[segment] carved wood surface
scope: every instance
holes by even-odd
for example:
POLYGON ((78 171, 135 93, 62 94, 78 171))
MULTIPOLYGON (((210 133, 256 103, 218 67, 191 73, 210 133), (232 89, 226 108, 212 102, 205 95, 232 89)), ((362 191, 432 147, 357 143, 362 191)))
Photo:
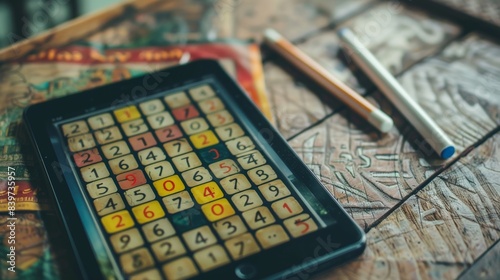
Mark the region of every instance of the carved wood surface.
MULTIPOLYGON (((421 11, 411 10, 399 4, 382 3, 344 23, 341 27, 351 27, 354 32, 358 33, 369 48, 392 73, 398 74, 416 62, 437 52, 445 44, 459 34, 459 28, 451 23, 432 17, 421 11)), ((301 85, 311 83, 295 70, 289 71, 294 68, 285 62, 275 59, 271 62, 265 64, 265 70, 267 86, 271 100, 275 105, 275 119, 279 130, 286 137, 290 137, 313 124, 340 106, 340 103, 321 88, 308 88, 301 85), (319 102, 323 102, 324 106, 313 106, 319 102), (295 81, 293 83, 284 81, 295 81)), ((374 87, 363 74, 359 72, 348 56, 340 51, 340 43, 335 29, 322 32, 309 38, 298 45, 301 49, 350 86, 360 93, 365 93, 374 87)))
POLYGON ((330 22, 335 22, 358 10, 373 0, 340 0, 334 1, 314 0, 310 1, 296 0, 254 0, 250 1, 240 0, 234 0, 234 15, 235 24, 234 35, 239 38, 253 38, 257 40, 261 40, 263 31, 267 28, 273 28, 291 40, 297 39, 309 33, 318 31, 318 29, 327 26, 330 22))
MULTIPOLYGON (((262 30, 269 27, 277 29, 330 71, 360 92, 394 118, 396 127, 385 135, 380 134, 322 89, 316 86, 285 62, 271 52, 263 66, 277 127, 304 161, 314 172, 360 225, 367 230, 368 246, 363 256, 340 267, 324 271, 315 279, 455 279, 499 279, 500 195, 500 44, 476 33, 462 35, 457 23, 449 22, 434 14, 400 5, 398 1, 296 0, 220 0, 216 1, 188 1, 198 4, 188 7, 176 1, 166 1, 160 12, 164 17, 152 17, 150 13, 138 11, 118 17, 99 18, 105 26, 97 33, 80 39, 89 43, 107 46, 151 44, 153 38, 161 38, 160 43, 200 39, 209 40, 228 37, 260 40, 262 30), (419 135, 340 50, 336 30, 345 26, 351 27, 416 100, 453 139, 459 151, 451 160, 444 162, 438 159, 419 135)), ((69 252, 55 242, 64 232, 52 225, 53 217, 42 219, 40 212, 20 214, 21 235, 31 247, 22 249, 24 263, 27 267, 24 274, 16 274, 13 278, 71 278, 71 271, 64 262, 69 252)), ((490 15, 497 11, 494 1, 482 0, 490 6, 478 7, 470 0, 467 5, 490 15)), ((1 156, 22 155, 20 149, 9 150, 4 145, 1 156)), ((16 162, 31 160, 28 153, 24 159, 20 156, 11 160, 16 162)), ((311 273, 302 273, 298 278, 307 280, 311 273)), ((12 277, 2 270, 1 279, 12 277)), ((27 51, 39 50, 33 43, 27 51)), ((6 220, 2 214, 0 225, 6 220)), ((58 39, 61 44, 69 40, 58 39)))
MULTIPOLYGON (((469 267, 491 246, 500 238, 500 159, 500 133, 497 134, 461 158, 448 169, 442 172, 416 194, 411 196, 379 224, 367 233, 367 249, 360 258, 342 266, 323 273, 318 279, 454 279, 465 269, 469 267)), ((498 275, 498 253, 493 253, 491 262, 495 263, 496 267, 489 266, 488 275, 498 275)))
MULTIPOLYGON (((369 98, 395 120, 395 128, 386 134, 379 133, 363 120, 350 111, 343 111, 327 118, 317 125, 302 132, 289 142, 297 152, 361 226, 367 227, 400 201, 406 195, 421 184, 443 165, 427 144, 381 93, 375 93, 369 98)), ((500 89, 493 83, 483 83, 480 91, 470 79, 479 76, 487 77, 498 73, 500 66, 497 59, 500 46, 477 35, 472 35, 449 46, 440 54, 415 66, 401 76, 402 83, 437 123, 454 140, 459 152, 469 147, 497 127, 500 122, 498 118, 500 107, 500 89)))

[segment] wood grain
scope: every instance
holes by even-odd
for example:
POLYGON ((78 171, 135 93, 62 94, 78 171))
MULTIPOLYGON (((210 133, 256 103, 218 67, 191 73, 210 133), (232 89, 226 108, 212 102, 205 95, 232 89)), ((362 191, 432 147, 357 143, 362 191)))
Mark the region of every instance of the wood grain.
MULTIPOLYGON (((347 111, 331 116, 318 125, 304 131, 289 142, 303 160, 321 179, 326 186, 358 222, 362 226, 366 228, 411 191, 416 188, 442 166, 443 162, 439 160, 427 144, 381 94, 377 93, 370 98, 392 117, 395 123, 395 128, 386 134, 381 134, 352 112, 347 111)), ((452 137, 459 151, 465 150, 498 126, 500 87, 495 87, 495 82, 481 82, 480 77, 496 76, 500 68, 496 63, 500 46, 474 34, 451 45, 435 58, 431 58, 412 68, 400 78, 406 88, 446 133, 452 137)))
POLYGON ((383 96, 376 94, 370 100, 394 119, 395 127, 387 133, 381 134, 368 123, 350 111, 343 111, 328 118, 318 125, 308 129, 288 142, 313 172, 318 175, 325 187, 333 194, 346 210, 362 227, 366 228, 388 211, 413 189, 426 179, 426 172, 434 173, 443 164, 432 151, 425 142, 383 96), (429 151, 429 155, 423 154, 429 151))
MULTIPOLYGON (((456 26, 444 21, 431 17, 424 13, 413 11, 402 6, 391 6, 387 3, 383 3, 345 23, 343 26, 348 26, 360 34, 369 47, 384 65, 388 67, 393 74, 399 74, 417 61, 438 51, 447 42, 458 35, 460 30, 456 26), (371 26, 378 26, 380 32, 364 33, 366 29, 370 30, 371 26)), ((290 137, 308 127, 317 119, 325 116, 332 110, 337 109, 340 103, 320 88, 315 89, 309 86, 309 90, 304 90, 296 85, 311 84, 307 80, 289 70, 294 67, 289 64, 280 62, 276 63, 270 62, 265 65, 266 80, 268 91, 273 103, 273 109, 276 113, 278 130, 286 137, 290 137), (309 100, 313 103, 319 100, 329 100, 327 103, 330 108, 321 108, 309 106, 302 106, 301 100, 309 100), (288 82, 285 87, 282 82, 287 79, 295 81, 295 86, 288 82), (275 69, 280 67, 288 71, 275 69), (300 121, 289 122, 298 118, 300 121), (301 93, 300 98, 294 95, 301 93), (287 73, 289 77, 285 79, 287 73)), ((375 87, 371 83, 340 50, 340 42, 336 34, 336 30, 331 30, 313 36, 298 46, 336 76, 362 94, 375 87)))
POLYGON ((265 80, 267 85, 267 89, 276 127, 284 137, 290 137, 298 133, 322 119, 342 104, 339 101, 322 88, 316 85, 306 78, 296 69, 290 68, 289 63, 279 58, 275 58, 272 62, 266 63, 264 66, 265 80))
POLYGON ((435 120, 451 137, 454 143, 462 149, 467 147, 495 128, 500 122, 500 72, 500 45, 477 34, 471 34, 464 39, 453 43, 435 58, 431 58, 424 62, 414 67, 402 75, 399 80, 408 92, 435 120))
POLYGON ((410 197, 398 208, 367 234, 367 249, 361 257, 350 263, 322 274, 316 279, 454 279, 461 271, 474 263, 500 236, 500 185, 498 181, 500 174, 500 133, 496 135, 462 158, 434 179, 415 195, 410 197))
POLYGON ((314 32, 360 9, 372 0, 337 0, 333 1, 323 0, 304 1, 302 0, 275 0, 271 1, 265 0, 235 0, 234 3, 235 36, 244 39, 252 38, 260 41, 262 38, 262 32, 267 28, 273 28, 291 40, 297 39, 311 32, 314 32))

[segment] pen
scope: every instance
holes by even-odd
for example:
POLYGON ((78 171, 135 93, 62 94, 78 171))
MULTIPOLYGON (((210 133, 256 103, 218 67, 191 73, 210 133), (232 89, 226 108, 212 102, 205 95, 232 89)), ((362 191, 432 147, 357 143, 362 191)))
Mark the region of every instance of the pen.
POLYGON ((377 86, 391 102, 415 128, 424 138, 435 151, 444 159, 448 159, 454 154, 455 150, 453 143, 443 131, 418 104, 417 102, 412 99, 401 85, 362 43, 358 39, 352 31, 345 27, 337 32, 347 51, 348 55, 352 55, 353 59, 367 75, 377 86))
POLYGON ((343 102, 358 114, 382 132, 387 132, 392 128, 393 124, 392 119, 345 84, 334 76, 282 36, 276 31, 272 29, 267 29, 264 33, 265 42, 274 50, 279 53, 303 72, 316 82, 325 88, 333 95, 343 102))

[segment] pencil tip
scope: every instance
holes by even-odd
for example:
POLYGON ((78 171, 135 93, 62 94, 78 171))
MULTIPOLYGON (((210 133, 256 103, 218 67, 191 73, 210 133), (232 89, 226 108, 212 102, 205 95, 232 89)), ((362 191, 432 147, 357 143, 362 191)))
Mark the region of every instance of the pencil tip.
POLYGON ((269 28, 264 31, 264 35, 265 39, 270 41, 271 42, 276 42, 281 39, 281 36, 276 30, 269 28))
POLYGON ((372 111, 368 117, 368 121, 382 132, 385 133, 391 130, 393 126, 393 122, 392 118, 391 118, 379 109, 374 110, 376 111, 372 111))

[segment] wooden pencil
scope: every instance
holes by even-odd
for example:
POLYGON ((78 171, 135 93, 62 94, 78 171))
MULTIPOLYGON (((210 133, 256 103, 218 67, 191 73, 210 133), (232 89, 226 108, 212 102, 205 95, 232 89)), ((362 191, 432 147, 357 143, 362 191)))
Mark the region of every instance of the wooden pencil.
POLYGON ((353 90, 344 83, 338 79, 316 62, 282 36, 276 31, 272 29, 267 29, 264 33, 265 42, 274 50, 280 54, 304 73, 327 90, 333 95, 344 103, 359 115, 370 123, 375 127, 382 132, 387 132, 393 127, 393 123, 392 119, 353 90))

